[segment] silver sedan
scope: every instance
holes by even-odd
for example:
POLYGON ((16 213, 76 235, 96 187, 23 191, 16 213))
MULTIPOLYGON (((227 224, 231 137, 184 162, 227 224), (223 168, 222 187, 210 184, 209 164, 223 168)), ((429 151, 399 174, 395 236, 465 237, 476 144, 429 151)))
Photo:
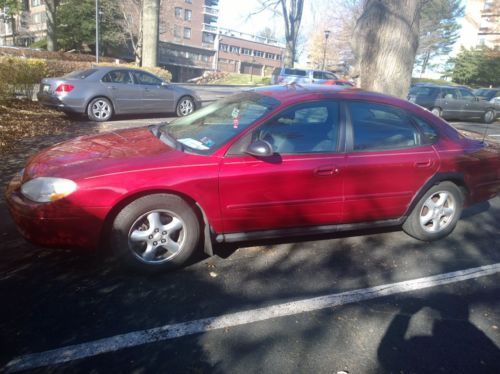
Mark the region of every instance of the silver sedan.
POLYGON ((37 96, 39 101, 42 105, 55 108, 63 111, 69 115, 87 115, 91 121, 109 121, 114 114, 175 113, 179 116, 188 115, 201 106, 201 100, 193 91, 185 88, 167 83, 155 75, 139 69, 118 67, 97 67, 81 71, 76 71, 62 77, 43 79, 37 96))

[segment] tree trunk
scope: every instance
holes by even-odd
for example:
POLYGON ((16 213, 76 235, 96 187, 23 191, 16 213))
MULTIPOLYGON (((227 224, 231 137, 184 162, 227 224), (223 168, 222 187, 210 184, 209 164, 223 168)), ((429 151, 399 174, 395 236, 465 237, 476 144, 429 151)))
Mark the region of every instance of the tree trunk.
POLYGON ((157 66, 158 61, 157 57, 158 53, 159 21, 160 0, 143 0, 142 23, 142 33, 143 37, 142 52, 142 66, 152 67, 157 66))
POLYGON ((56 5, 57 7, 56 0, 45 0, 46 7, 47 25, 47 51, 57 51, 56 26, 56 5))
POLYGON ((411 82, 412 71, 418 46, 420 12, 423 0, 365 0, 363 12, 356 24, 353 39, 353 47, 356 57, 356 63, 359 74, 359 86, 364 89, 381 92, 403 98, 407 95, 411 82))

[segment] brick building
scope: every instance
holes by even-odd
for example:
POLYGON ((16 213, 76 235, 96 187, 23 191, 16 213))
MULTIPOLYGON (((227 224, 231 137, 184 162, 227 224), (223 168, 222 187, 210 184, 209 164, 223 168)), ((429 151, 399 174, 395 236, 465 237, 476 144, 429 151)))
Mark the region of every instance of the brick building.
POLYGON ((4 13, 4 9, 0 9, 0 46, 29 46, 34 42, 45 38, 47 30, 46 21, 46 12, 44 0, 22 0, 21 5, 22 9, 19 15, 12 18, 7 17, 4 13))
POLYGON ((468 48, 473 48, 482 45, 492 48, 500 49, 500 0, 466 0, 465 16, 458 45, 468 48))

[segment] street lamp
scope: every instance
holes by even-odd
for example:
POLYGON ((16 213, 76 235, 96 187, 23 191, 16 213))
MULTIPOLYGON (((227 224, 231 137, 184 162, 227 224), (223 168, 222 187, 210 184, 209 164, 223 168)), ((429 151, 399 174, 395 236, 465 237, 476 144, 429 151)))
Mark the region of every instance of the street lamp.
POLYGON ((96 43, 95 51, 96 55, 96 62, 98 65, 99 61, 99 20, 100 16, 99 5, 99 0, 96 0, 95 3, 95 15, 96 33, 95 35, 96 43))
POLYGON ((324 32, 325 40, 324 46, 323 61, 323 66, 322 70, 325 70, 326 56, 327 42, 330 35, 330 31, 329 30, 325 30, 324 32))

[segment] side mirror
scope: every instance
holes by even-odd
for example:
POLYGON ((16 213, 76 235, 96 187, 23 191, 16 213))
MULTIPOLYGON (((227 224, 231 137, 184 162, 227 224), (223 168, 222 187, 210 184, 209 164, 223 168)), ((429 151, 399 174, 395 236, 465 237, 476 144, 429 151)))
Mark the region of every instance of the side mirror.
POLYGON ((274 153, 272 147, 268 142, 263 140, 258 139, 249 144, 249 145, 245 151, 245 153, 258 157, 269 157, 273 155, 274 153))

